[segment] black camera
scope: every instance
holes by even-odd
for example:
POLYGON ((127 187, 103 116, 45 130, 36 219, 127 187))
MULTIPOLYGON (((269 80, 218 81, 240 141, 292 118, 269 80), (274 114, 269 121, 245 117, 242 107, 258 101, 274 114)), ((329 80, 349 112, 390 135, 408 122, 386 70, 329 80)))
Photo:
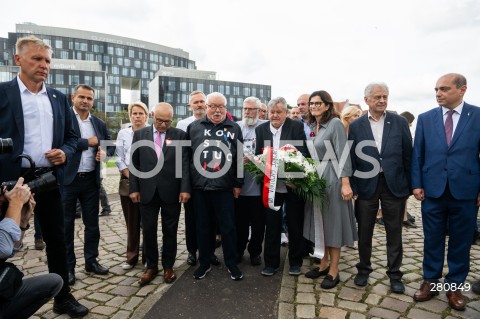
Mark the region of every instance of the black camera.
POLYGON ((0 154, 9 153, 11 153, 13 150, 13 142, 11 138, 4 138, 6 139, 0 138, 0 154))
MULTIPOLYGON (((39 193, 51 190, 57 187, 56 178, 51 171, 42 174, 35 179, 27 183, 32 193, 39 193)), ((0 184, 0 195, 7 191, 12 190, 18 181, 8 181, 0 184)))

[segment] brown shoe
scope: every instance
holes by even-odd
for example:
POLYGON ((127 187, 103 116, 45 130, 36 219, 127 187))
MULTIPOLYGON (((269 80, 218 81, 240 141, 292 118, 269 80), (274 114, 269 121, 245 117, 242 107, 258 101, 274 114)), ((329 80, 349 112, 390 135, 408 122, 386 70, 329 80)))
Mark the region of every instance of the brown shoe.
POLYGON ((151 282, 155 277, 158 273, 158 268, 148 268, 140 278, 139 280, 139 284, 142 286, 147 284, 151 282))
POLYGON ((464 311, 466 305, 465 300, 460 290, 456 290, 454 291, 448 291, 446 294, 449 302, 449 306, 454 309, 460 311, 464 311))
POLYGON ((165 269, 164 270, 164 279, 165 283, 171 283, 176 280, 176 275, 173 269, 171 268, 167 268, 165 269))
POLYGON ((428 301, 429 300, 434 296, 438 295, 439 293, 438 291, 434 290, 432 290, 433 285, 434 284, 430 282, 425 280, 421 285, 419 290, 414 293, 413 299, 418 302, 428 301))

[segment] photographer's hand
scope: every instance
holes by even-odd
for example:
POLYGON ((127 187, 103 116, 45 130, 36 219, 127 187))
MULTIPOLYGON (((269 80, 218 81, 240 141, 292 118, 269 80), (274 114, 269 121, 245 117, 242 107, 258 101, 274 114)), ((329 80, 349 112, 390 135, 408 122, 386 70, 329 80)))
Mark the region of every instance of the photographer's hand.
POLYGON ((5 193, 5 196, 9 203, 9 205, 5 217, 13 219, 19 226, 20 224, 21 215, 24 204, 28 202, 31 196, 31 193, 28 185, 23 185, 23 181, 24 181, 23 177, 20 177, 17 182, 13 189, 5 193))
POLYGON ((29 200, 22 208, 21 217, 19 226, 22 228, 27 228, 29 221, 33 214, 36 203, 34 199, 34 195, 32 194, 31 193, 29 200))

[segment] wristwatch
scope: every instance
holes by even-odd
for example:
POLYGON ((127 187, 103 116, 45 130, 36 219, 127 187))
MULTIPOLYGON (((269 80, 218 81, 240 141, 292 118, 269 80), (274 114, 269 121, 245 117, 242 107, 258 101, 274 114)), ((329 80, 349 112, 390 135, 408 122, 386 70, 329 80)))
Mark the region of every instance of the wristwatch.
POLYGON ((29 229, 30 228, 30 224, 29 223, 25 226, 27 227, 21 227, 20 225, 20 229, 23 231, 25 231, 29 229))

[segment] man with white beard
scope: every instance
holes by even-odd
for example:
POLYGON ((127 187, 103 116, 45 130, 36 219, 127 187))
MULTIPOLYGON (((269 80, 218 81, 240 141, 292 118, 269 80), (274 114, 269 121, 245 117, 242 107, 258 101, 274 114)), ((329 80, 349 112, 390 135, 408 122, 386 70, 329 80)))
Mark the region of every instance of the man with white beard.
MULTIPOLYGON (((261 265, 261 256, 265 227, 265 210, 262 201, 260 185, 256 183, 253 175, 245 171, 244 182, 239 198, 235 200, 236 225, 237 233, 237 250, 238 262, 241 262, 243 255, 248 243, 248 249, 251 265, 261 265), (251 226, 251 236, 250 241, 248 241, 249 233, 249 226, 251 226)), ((256 139, 255 128, 266 121, 259 119, 259 112, 261 108, 261 103, 259 99, 255 97, 247 97, 243 103, 243 119, 237 122, 241 129, 244 140, 244 162, 248 160, 246 154, 254 155, 256 139)))

